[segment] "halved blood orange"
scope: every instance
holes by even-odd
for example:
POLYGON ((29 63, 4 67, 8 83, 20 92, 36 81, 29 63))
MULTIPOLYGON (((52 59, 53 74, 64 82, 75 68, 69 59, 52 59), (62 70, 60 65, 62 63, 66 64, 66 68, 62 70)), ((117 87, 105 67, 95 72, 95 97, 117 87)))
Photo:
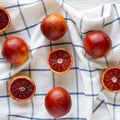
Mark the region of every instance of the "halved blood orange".
POLYGON ((34 95, 36 91, 36 86, 33 80, 27 76, 19 75, 21 76, 17 76, 11 79, 8 86, 8 90, 10 97, 19 102, 25 102, 31 99, 34 95))
POLYGON ((113 92, 120 92, 120 67, 115 66, 117 67, 113 66, 115 67, 110 67, 105 70, 102 75, 102 84, 104 88, 108 91, 113 92))
POLYGON ((9 13, 4 7, 0 6, 0 32, 2 32, 6 30, 10 24, 11 19, 10 18, 10 14, 9 13))
POLYGON ((58 48, 53 50, 49 53, 48 58, 48 65, 52 72, 53 71, 54 73, 61 74, 66 73, 72 66, 73 62, 73 58, 70 52, 67 52, 69 51, 63 48, 58 48))

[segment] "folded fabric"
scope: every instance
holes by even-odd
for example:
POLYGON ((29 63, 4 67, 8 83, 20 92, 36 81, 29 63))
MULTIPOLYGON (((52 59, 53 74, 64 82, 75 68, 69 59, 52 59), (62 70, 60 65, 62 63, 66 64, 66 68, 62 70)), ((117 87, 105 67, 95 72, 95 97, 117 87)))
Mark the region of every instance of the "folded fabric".
POLYGON ((18 36, 23 38, 29 44, 30 48, 30 59, 26 61, 23 65, 16 66, 9 63, 2 57, 2 54, 0 54, 0 104, 1 109, 0 110, 0 120, 54 120, 54 118, 48 114, 44 105, 44 100, 45 96, 49 90, 56 86, 60 86, 68 90, 71 96, 72 100, 72 107, 69 113, 63 117, 58 119, 71 120, 119 120, 120 116, 119 114, 120 108, 120 100, 119 93, 110 93, 104 90, 101 84, 101 75, 104 70, 105 69, 110 66, 118 66, 120 62, 120 57, 119 53, 120 47, 120 34, 119 36, 120 28, 120 4, 109 4, 101 6, 95 8, 82 11, 78 11, 73 8, 64 2, 64 0, 59 0, 59 2, 55 0, 16 0, 12 1, 8 0, 0 1, 1 5, 5 7, 9 11, 11 18, 11 24, 7 31, 0 34, 1 43, 0 46, 1 47, 6 38, 12 36, 18 36), (35 96, 29 101, 25 103, 19 103, 11 99, 9 96, 7 88, 9 79, 15 75, 20 75, 22 74, 29 76, 35 81, 37 89, 35 96), (98 59, 94 59, 89 56, 86 52, 83 45, 83 40, 85 36, 88 32, 93 30, 101 30, 108 34, 112 41, 112 49, 107 56, 98 59), (59 13, 63 15, 67 22, 68 26, 68 31, 62 38, 57 41, 50 41, 45 38, 41 32, 40 25, 44 17, 51 13, 59 13), (65 48, 71 52, 74 58, 74 62, 72 67, 70 71, 66 73, 61 75, 53 74, 48 67, 47 62, 47 56, 50 51, 55 48, 61 48, 59 47, 65 48))

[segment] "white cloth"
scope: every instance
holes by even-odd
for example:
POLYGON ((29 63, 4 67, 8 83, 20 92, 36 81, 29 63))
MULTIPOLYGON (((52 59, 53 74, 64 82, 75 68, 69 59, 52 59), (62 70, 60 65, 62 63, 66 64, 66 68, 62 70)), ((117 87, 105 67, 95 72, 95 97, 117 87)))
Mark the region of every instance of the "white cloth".
POLYGON ((0 47, 1 47, 6 37, 15 36, 21 37, 26 40, 30 47, 31 55, 29 60, 25 64, 18 66, 12 65, 5 61, 1 53, 0 56, 0 106, 0 120, 54 120, 54 118, 48 114, 45 108, 44 104, 44 100, 45 96, 50 89, 56 86, 60 86, 68 90, 71 96, 72 100, 72 107, 70 112, 59 120, 65 119, 64 120, 115 120, 119 120, 120 116, 119 112, 120 110, 120 93, 110 93, 104 90, 101 84, 101 74, 107 67, 119 65, 120 61, 120 52, 119 54, 120 46, 120 4, 108 4, 91 9, 80 11, 75 10, 63 1, 58 2, 54 0, 13 0, 0 0, 1 5, 5 7, 9 12, 11 16, 11 24, 9 28, 5 33, 0 33, 0 47), (87 32, 92 30, 101 30, 107 33, 110 37, 112 41, 112 49, 107 56, 99 59, 93 59, 89 56, 86 53, 83 46, 83 39, 87 32), (15 101, 10 98, 7 89, 9 79, 15 75, 19 75, 24 74, 29 76, 35 81, 37 89, 35 96, 31 100, 26 103, 19 103, 15 101), (61 13, 67 21, 68 25, 68 32, 60 40, 56 41, 50 41, 45 38, 42 34, 40 30, 40 24, 44 17, 51 13, 61 13), (71 52, 74 58, 74 62, 72 67, 70 71, 62 75, 57 75, 52 73, 49 69, 47 63, 47 56, 49 52, 53 49, 59 47, 66 48, 71 52))

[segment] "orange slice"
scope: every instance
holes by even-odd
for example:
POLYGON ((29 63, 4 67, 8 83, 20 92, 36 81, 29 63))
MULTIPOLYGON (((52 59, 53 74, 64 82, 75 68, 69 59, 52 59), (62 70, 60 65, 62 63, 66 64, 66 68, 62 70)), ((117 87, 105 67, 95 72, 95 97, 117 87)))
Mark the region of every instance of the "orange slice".
POLYGON ((8 86, 8 90, 10 97, 19 102, 25 102, 31 99, 34 95, 36 91, 36 86, 33 80, 30 78, 26 76, 24 76, 20 75, 22 76, 17 76, 11 79, 8 86))
POLYGON ((120 67, 111 67, 107 68, 103 73, 102 76, 102 84, 104 88, 108 91, 113 92, 119 92, 120 90, 120 67))
POLYGON ((2 32, 6 30, 10 24, 11 19, 10 18, 10 14, 9 13, 4 7, 0 6, 0 32, 2 32))
POLYGON ((72 66, 73 62, 73 58, 70 52, 69 53, 66 49, 62 48, 58 48, 53 50, 49 53, 48 58, 48 65, 52 72, 53 71, 54 73, 61 74, 66 73, 72 66))

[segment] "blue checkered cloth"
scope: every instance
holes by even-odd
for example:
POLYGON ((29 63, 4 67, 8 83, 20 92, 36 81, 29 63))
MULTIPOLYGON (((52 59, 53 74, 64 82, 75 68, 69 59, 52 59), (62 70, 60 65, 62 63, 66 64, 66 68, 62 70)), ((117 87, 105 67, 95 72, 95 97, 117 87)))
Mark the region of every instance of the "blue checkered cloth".
POLYGON ((5 39, 11 36, 18 36, 23 38, 29 44, 30 48, 30 59, 23 64, 24 65, 16 66, 12 65, 5 60, 0 53, 0 120, 56 120, 48 114, 44 105, 44 100, 45 96, 49 90, 56 86, 60 86, 68 90, 71 96, 72 100, 72 107, 69 113, 63 117, 58 120, 120 120, 120 93, 110 93, 104 90, 101 84, 101 74, 107 67, 119 65, 120 61, 120 4, 109 4, 97 7, 89 10, 79 11, 74 9, 64 2, 64 0, 58 2, 55 0, 0 0, 0 4, 6 8, 9 12, 11 16, 11 24, 7 31, 0 34, 0 49, 5 39), (101 30, 107 33, 111 37, 112 41, 112 49, 107 56, 103 57, 99 59, 92 59, 85 51, 83 44, 83 39, 86 34, 92 30, 101 30), (25 103, 19 103, 15 101, 10 98, 7 90, 9 79, 16 75, 20 75, 22 74, 29 76, 35 81, 37 89, 35 96, 29 101, 25 103), (60 40, 56 41, 50 41, 45 38, 42 34, 40 30, 40 25, 44 17, 51 13, 61 13, 67 21, 69 29, 67 33, 60 40), (72 67, 69 72, 62 75, 57 75, 52 73, 48 67, 47 62, 47 56, 49 52, 53 49, 60 47, 65 48, 71 52, 74 58, 74 62, 72 67))

